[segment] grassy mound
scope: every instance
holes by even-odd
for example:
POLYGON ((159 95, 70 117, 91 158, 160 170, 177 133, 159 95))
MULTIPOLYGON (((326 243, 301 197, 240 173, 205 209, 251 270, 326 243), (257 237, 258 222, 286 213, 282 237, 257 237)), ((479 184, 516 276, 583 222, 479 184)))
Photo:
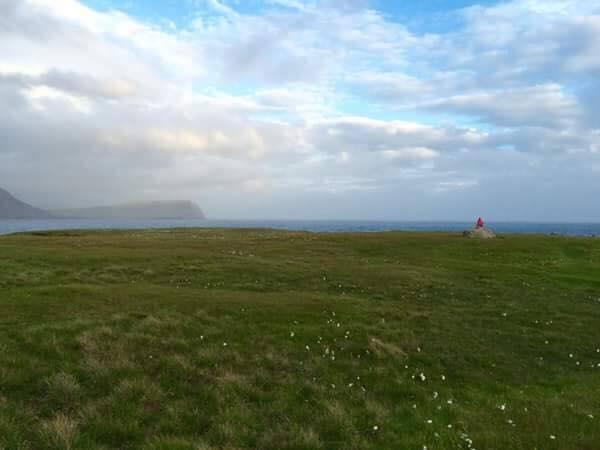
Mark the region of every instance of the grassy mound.
POLYGON ((441 234, 390 233, 370 234, 319 234, 250 230, 140 231, 40 233, 0 237, 0 449, 8 449, 422 449, 597 449, 600 439, 600 240, 521 236, 482 241, 441 234))

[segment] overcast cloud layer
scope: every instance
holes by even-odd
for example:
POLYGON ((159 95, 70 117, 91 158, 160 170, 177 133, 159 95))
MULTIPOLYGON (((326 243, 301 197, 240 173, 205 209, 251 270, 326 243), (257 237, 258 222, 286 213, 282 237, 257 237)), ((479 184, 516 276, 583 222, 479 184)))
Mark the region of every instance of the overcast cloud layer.
POLYGON ((198 202, 212 218, 469 219, 481 213, 493 220, 600 220, 600 0, 518 0, 432 13, 448 26, 427 29, 428 16, 406 21, 380 5, 386 2, 266 0, 241 9, 241 2, 220 0, 180 0, 186 17, 149 19, 113 7, 96 10, 75 0, 0 0, 0 185, 39 207, 74 207, 144 199, 190 199, 198 202))

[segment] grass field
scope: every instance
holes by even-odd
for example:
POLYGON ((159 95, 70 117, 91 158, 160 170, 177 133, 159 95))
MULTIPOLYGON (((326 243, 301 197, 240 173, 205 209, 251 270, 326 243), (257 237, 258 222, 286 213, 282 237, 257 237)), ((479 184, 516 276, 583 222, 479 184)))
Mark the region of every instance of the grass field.
POLYGON ((452 235, 405 233, 357 234, 317 234, 254 230, 157 230, 101 232, 48 232, 0 237, 0 449, 401 449, 596 450, 600 448, 600 240, 533 236, 508 236, 492 241, 475 241, 452 235))

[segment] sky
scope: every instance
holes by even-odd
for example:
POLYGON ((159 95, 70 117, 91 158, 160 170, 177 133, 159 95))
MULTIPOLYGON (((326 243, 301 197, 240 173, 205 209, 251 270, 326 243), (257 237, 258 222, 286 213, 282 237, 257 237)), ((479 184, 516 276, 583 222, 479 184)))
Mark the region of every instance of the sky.
POLYGON ((197 202, 211 219, 254 219, 470 220, 480 215, 492 221, 600 221, 600 0, 422 0, 416 1, 366 0, 0 0, 0 186, 40 208, 81 207, 134 201, 188 199, 197 202))

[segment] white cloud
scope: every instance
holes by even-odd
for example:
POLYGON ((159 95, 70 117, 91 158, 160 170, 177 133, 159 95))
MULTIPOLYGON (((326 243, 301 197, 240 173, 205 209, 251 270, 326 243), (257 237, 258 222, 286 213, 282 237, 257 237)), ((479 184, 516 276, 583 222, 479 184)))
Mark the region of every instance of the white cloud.
POLYGON ((470 115, 501 126, 512 126, 516 127, 529 126, 567 127, 579 121, 583 113, 575 98, 564 93, 560 85, 552 84, 546 84, 513 89, 476 91, 465 94, 460 94, 445 98, 441 98, 423 106, 429 109, 450 111, 470 115))
POLYGON ((365 214, 392 214, 384 205, 392 196, 416 214, 435 216, 438 210, 457 215, 461 208, 449 208, 453 201, 482 206, 486 197, 507 199, 516 183, 531 187, 515 205, 498 200, 506 214, 524 214, 526 201, 540 202, 539 191, 563 201, 563 208, 572 207, 565 194, 569 180, 579 184, 569 192, 600 193, 595 178, 600 156, 599 86, 600 5, 594 1, 559 0, 552 2, 521 0, 464 10, 465 26, 442 34, 418 34, 361 1, 331 2, 272 0, 257 13, 243 14, 226 0, 197 3, 211 6, 187 25, 166 29, 116 11, 98 12, 73 0, 6 0, 0 3, 0 105, 0 183, 43 206, 70 206, 124 199, 189 197, 201 201, 212 215, 230 215, 256 208, 255 215, 281 217, 300 208, 298 215, 314 217, 313 211, 353 218, 365 206, 365 214), (549 177, 562 177, 556 188, 546 182, 549 177), (336 207, 324 205, 334 198, 336 207))
POLYGON ((410 147, 406 148, 392 150, 383 150, 382 153, 385 158, 392 160, 429 160, 437 158, 439 155, 439 153, 429 148, 423 147, 410 147))

